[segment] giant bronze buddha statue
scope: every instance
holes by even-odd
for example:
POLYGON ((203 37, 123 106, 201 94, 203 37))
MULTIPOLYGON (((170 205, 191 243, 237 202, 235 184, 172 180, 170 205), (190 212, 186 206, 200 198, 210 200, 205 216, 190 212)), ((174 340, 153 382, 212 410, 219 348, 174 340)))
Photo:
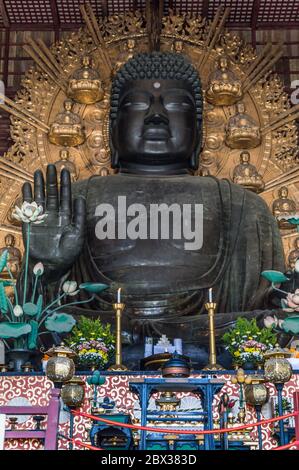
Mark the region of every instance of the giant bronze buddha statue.
POLYGON ((101 282, 111 285, 111 290, 105 291, 81 313, 100 313, 102 320, 114 324, 114 315, 111 307, 117 287, 123 287, 123 300, 126 305, 123 327, 133 341, 143 343, 142 335, 159 335, 164 332, 169 338, 180 336, 186 341, 199 343, 201 338, 196 329, 196 323, 208 297, 208 289, 212 286, 219 313, 242 312, 264 307, 264 294, 268 284, 260 276, 261 271, 268 269, 283 270, 283 252, 276 222, 264 201, 257 195, 226 180, 193 176, 193 172, 198 168, 201 145, 202 116, 202 100, 201 85, 197 72, 182 54, 168 53, 138 54, 125 64, 114 77, 111 94, 110 130, 112 165, 119 172, 112 176, 96 176, 72 184, 68 170, 62 170, 59 197, 55 165, 48 165, 45 184, 41 170, 35 173, 34 196, 29 183, 25 183, 23 191, 25 200, 33 199, 44 206, 48 216, 45 223, 31 227, 30 250, 30 262, 43 261, 48 294, 60 288, 62 279, 74 279, 79 283, 86 281, 101 282), (169 220, 169 238, 146 232, 137 227, 142 222, 149 228, 152 204, 161 205, 172 214, 169 220), (103 208, 114 207, 116 221, 136 224, 129 238, 123 230, 115 229, 115 238, 99 239, 98 227, 111 227, 111 221, 103 208), (173 222, 186 224, 183 209, 179 220, 175 211, 186 206, 191 216, 188 236, 178 237, 173 222), (192 232, 197 217, 196 208, 203 206, 203 233, 202 246, 189 244, 200 234, 192 232))

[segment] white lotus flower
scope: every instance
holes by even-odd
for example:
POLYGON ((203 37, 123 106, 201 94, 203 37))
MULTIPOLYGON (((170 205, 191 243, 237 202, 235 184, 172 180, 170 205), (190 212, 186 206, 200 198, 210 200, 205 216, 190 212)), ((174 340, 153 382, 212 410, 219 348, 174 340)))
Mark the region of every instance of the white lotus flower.
POLYGON ((278 325, 281 330, 283 328, 284 320, 282 319, 278 321, 278 325))
POLYGON ((30 203, 26 201, 25 201, 20 208, 16 205, 12 214, 12 215, 15 219, 24 223, 31 223, 38 224, 42 223, 47 216, 47 214, 43 214, 43 207, 35 202, 30 203))
POLYGON ((68 295, 72 296, 76 295, 79 291, 78 289, 77 291, 77 282, 73 281, 67 281, 63 284, 62 288, 64 292, 68 295))
POLYGON ((21 306, 20 305, 16 305, 13 309, 14 315, 17 317, 19 317, 23 315, 23 310, 21 306))
POLYGON ((42 262, 40 262, 36 264, 33 268, 33 272, 35 276, 41 276, 44 272, 44 266, 42 262))
POLYGON ((267 329, 268 328, 276 327, 278 323, 278 320, 276 316, 268 316, 264 318, 264 325, 267 329))

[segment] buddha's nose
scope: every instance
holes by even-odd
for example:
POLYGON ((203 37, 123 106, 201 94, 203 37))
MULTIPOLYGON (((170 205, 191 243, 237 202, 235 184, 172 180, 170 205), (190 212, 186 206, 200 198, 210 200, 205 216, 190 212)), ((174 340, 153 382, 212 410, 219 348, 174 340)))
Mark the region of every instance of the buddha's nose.
POLYGON ((152 104, 148 111, 147 115, 144 120, 145 124, 147 124, 152 123, 157 125, 159 124, 163 124, 167 125, 169 124, 169 120, 167 114, 167 112, 163 105, 159 100, 155 100, 152 104))

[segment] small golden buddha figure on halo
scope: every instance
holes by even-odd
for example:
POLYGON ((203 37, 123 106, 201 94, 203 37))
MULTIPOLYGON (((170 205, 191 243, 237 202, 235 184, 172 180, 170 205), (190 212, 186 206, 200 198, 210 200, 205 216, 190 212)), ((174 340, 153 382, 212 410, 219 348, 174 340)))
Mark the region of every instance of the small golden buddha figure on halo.
POLYGON ((135 39, 132 38, 127 40, 124 46, 124 48, 120 53, 117 58, 116 62, 113 69, 113 74, 117 73, 117 72, 125 62, 126 62, 134 56, 135 52, 136 43, 135 39))
POLYGON ((80 116, 72 111, 73 106, 73 102, 69 99, 64 101, 64 111, 56 115, 54 122, 51 125, 50 130, 48 136, 50 142, 56 145, 68 147, 77 146, 85 142, 86 138, 83 124, 81 120, 80 116))
POLYGON ((296 214, 296 204, 294 200, 288 198, 288 189, 286 186, 282 186, 278 192, 278 198, 274 200, 272 208, 273 215, 275 216, 278 222, 279 229, 294 229, 294 225, 289 223, 287 219, 283 218, 296 214))
POLYGON ((75 164, 71 161, 70 160, 70 155, 68 150, 63 148, 60 152, 60 159, 53 164, 55 165, 58 175, 65 167, 70 173, 72 183, 73 182, 75 182, 78 178, 78 172, 75 164))
MULTIPOLYGON (((21 268, 22 256, 21 251, 14 246, 16 241, 15 236, 9 233, 5 237, 4 242, 5 240, 5 246, 0 248, 0 257, 5 250, 9 251, 8 252, 8 258, 7 265, 10 271, 14 278, 17 278, 21 268)), ((9 278, 8 270, 5 268, 2 273, 2 276, 9 278)))
POLYGON ((171 48, 173 52, 178 53, 183 53, 184 45, 183 41, 181 40, 177 40, 176 38, 173 43, 171 48))
POLYGON ((13 215, 12 215, 15 209, 15 206, 21 207, 23 202, 23 200, 22 195, 21 195, 17 197, 11 206, 8 212, 7 217, 7 222, 8 220, 9 224, 15 226, 20 227, 22 226, 22 222, 14 218, 13 215))
POLYGON ((250 163, 250 154, 247 150, 240 153, 240 163, 234 168, 233 175, 233 182, 246 188, 247 189, 257 193, 261 192, 264 188, 265 185, 262 176, 258 172, 255 166, 250 163))
POLYGON ((236 105, 237 109, 237 113, 229 119, 226 128, 226 137, 225 142, 228 147, 235 149, 245 149, 254 148, 261 144, 261 139, 260 128, 254 119, 245 113, 245 104, 241 102, 236 105))
POLYGON ((242 87, 241 82, 235 75, 232 71, 228 69, 228 61, 225 56, 221 56, 219 60, 218 67, 216 71, 211 74, 206 95, 207 101, 214 105, 219 106, 223 106, 232 105, 242 98, 242 87))
POLYGON ((217 164, 216 159, 213 153, 209 150, 203 150, 201 154, 200 162, 198 172, 198 176, 208 176, 215 175, 217 171, 217 164))
POLYGON ((293 270, 294 270, 296 261, 299 259, 299 237, 297 237, 294 241, 294 249, 290 251, 289 255, 288 256, 288 264, 290 269, 293 270))
POLYGON ((82 67, 76 70, 71 77, 69 81, 68 91, 67 93, 69 97, 78 102, 84 104, 93 104, 102 99, 104 94, 99 74, 91 65, 91 60, 88 56, 84 56, 82 60, 82 67))

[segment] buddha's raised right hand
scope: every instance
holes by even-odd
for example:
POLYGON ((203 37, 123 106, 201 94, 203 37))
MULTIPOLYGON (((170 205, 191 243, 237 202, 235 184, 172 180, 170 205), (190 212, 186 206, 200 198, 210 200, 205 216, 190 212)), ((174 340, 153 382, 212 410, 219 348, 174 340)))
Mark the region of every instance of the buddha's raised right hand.
MULTIPOLYGON (((86 205, 84 197, 77 197, 72 204, 72 195, 70 174, 68 170, 63 169, 60 176, 60 196, 58 195, 57 174, 55 165, 48 165, 45 186, 43 175, 41 171, 37 170, 34 175, 34 198, 32 195, 32 190, 31 186, 28 182, 23 185, 23 197, 24 201, 32 202, 33 199, 37 204, 42 206, 47 216, 41 224, 37 224, 31 223, 30 230, 30 245, 29 254, 30 262, 35 263, 40 261, 44 264, 45 270, 44 276, 49 280, 58 280, 69 270, 80 254, 83 246, 85 231, 86 209, 86 205)), ((23 222, 23 238, 25 244, 27 237, 27 224, 23 222)))

